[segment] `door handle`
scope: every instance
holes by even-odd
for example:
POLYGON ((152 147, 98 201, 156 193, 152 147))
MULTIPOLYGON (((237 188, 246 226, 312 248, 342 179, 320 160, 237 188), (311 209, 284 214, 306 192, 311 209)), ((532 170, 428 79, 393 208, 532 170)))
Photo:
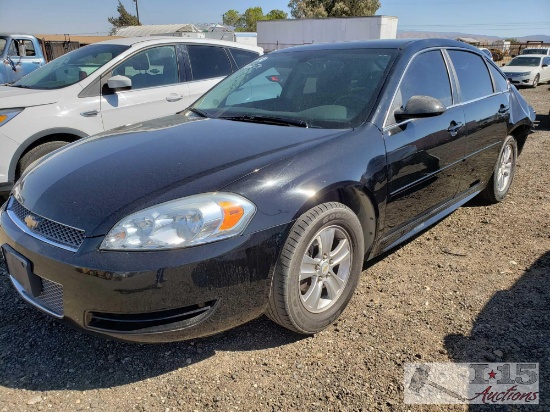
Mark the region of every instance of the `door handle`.
POLYGON ((167 101, 170 102, 175 102, 180 100, 184 97, 181 95, 179 95, 175 93, 170 93, 166 98, 167 101))
POLYGON ((41 63, 37 61, 33 61, 32 63, 34 64, 38 64, 37 65, 41 63))
POLYGON ((459 122, 452 121, 448 129, 447 129, 450 134, 452 137, 456 137, 458 133, 458 132, 464 125, 463 123, 459 122))
POLYGON ((86 117, 94 117, 98 115, 99 113, 100 112, 96 109, 94 110, 93 110, 85 112, 80 112, 81 116, 86 117))

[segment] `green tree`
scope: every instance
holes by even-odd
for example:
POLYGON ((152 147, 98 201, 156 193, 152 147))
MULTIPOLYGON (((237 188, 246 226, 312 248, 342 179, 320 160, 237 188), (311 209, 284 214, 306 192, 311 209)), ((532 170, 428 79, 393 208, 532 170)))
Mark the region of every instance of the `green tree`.
POLYGON ((125 8, 121 1, 119 0, 117 8, 119 15, 118 17, 109 17, 108 22, 113 26, 111 30, 112 35, 118 28, 128 26, 132 26, 141 25, 136 16, 129 13, 125 8))
POLYGON ((224 13, 223 18, 223 24, 227 26, 232 26, 237 28, 240 24, 239 24, 241 20, 241 16, 239 12, 233 9, 231 9, 224 13))
POLYGON ((243 27, 238 29, 238 31, 257 32, 257 21, 264 19, 263 11, 261 7, 253 7, 246 10, 242 16, 244 23, 243 27))
POLYGON ((518 42, 517 38, 506 38, 505 41, 508 41, 512 43, 518 43, 518 42))
POLYGON ((272 10, 264 17, 268 20, 288 19, 288 14, 282 10, 274 9, 275 10, 272 10))
POLYGON ((334 17, 363 16, 370 16, 374 15, 381 5, 379 0, 294 0, 290 0, 288 6, 291 11, 291 15, 295 18, 311 18, 334 17))

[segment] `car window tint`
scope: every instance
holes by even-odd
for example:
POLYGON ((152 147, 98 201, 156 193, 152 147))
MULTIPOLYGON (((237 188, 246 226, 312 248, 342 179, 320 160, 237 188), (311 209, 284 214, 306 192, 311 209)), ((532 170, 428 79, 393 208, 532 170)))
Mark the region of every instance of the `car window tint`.
POLYGON ((191 65, 193 80, 200 80, 228 76, 232 71, 230 62, 224 49, 220 47, 210 46, 189 45, 188 48, 188 52, 191 65))
POLYGON ((396 109, 404 107, 410 98, 417 95, 434 97, 441 101, 446 106, 452 105, 452 98, 451 87, 447 70, 443 57, 440 51, 429 51, 421 54, 415 57, 410 64, 404 76, 393 103, 391 113, 394 113, 396 109))
POLYGON ((449 54, 459 81, 460 89, 462 97, 462 101, 464 102, 487 96, 493 93, 492 83, 486 66, 481 57, 473 53, 454 50, 449 50, 449 54))
POLYGON ((508 89, 508 84, 506 79, 500 71, 491 64, 488 64, 489 69, 494 80, 495 92, 499 92, 504 91, 508 89))
POLYGON ((174 84, 178 82, 178 71, 175 50, 175 46, 162 46, 145 50, 138 53, 123 62, 113 70, 113 75, 122 75, 132 79, 132 90, 174 84))
POLYGON ((258 53, 244 50, 234 49, 229 49, 238 67, 240 68, 244 66, 253 60, 258 57, 258 53))

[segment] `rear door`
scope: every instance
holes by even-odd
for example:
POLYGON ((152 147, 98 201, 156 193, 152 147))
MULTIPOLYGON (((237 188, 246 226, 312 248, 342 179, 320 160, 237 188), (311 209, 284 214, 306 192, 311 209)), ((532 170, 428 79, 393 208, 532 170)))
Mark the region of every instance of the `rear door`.
POLYGON ((507 121, 509 117, 510 101, 507 85, 504 86, 502 75, 497 71, 493 69, 495 81, 494 85, 488 66, 492 67, 491 62, 486 62, 484 58, 472 52, 461 50, 447 50, 449 56, 458 81, 458 90, 465 116, 467 137, 466 144, 467 155, 461 171, 463 177, 460 183, 459 191, 463 192, 477 187, 481 187, 487 182, 491 175, 503 141, 507 134, 507 121))
POLYGON ((139 122, 176 113, 186 108, 190 102, 188 86, 181 77, 183 70, 180 74, 175 45, 162 45, 145 49, 127 58, 102 77, 100 112, 105 130, 120 126, 139 122), (130 90, 118 91, 114 92, 107 87, 107 82, 109 78, 117 75, 126 76, 132 80, 132 86, 130 90))
POLYGON ((395 96, 384 131, 387 152, 388 172, 388 199, 386 217, 386 223, 389 231, 403 226, 452 199, 457 191, 460 178, 458 169, 465 152, 464 114, 461 106, 454 106, 451 82, 446 63, 440 50, 436 49, 415 56, 406 71, 395 96), (448 109, 442 114, 434 117, 420 118, 398 122, 394 116, 395 110, 404 107, 409 99, 414 95, 429 96, 439 99, 448 109))
POLYGON ((229 57, 226 51, 222 46, 196 44, 194 45, 187 45, 189 78, 190 78, 189 87, 189 98, 191 104, 233 71, 232 65, 229 57))

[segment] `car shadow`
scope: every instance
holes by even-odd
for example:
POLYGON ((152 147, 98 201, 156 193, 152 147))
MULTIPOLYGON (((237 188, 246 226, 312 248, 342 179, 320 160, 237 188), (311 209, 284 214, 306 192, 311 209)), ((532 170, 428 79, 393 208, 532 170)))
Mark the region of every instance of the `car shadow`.
MULTIPOLYGON (((455 334, 446 335, 445 347, 452 360, 459 363, 482 362, 539 362, 539 393, 541 394, 540 405, 550 405, 550 252, 547 252, 534 263, 510 289, 505 289, 495 293, 477 317, 469 335, 455 334)), ((508 405, 470 405, 470 411, 499 411, 518 410, 518 406, 508 405)), ((528 409, 523 404, 521 410, 528 409)), ((540 406, 532 406, 540 411, 540 406)))
POLYGON ((535 121, 535 131, 550 131, 550 108, 548 113, 537 113, 535 121))
POLYGON ((70 389, 75 390, 87 390, 120 386, 164 374, 200 362, 213 356, 218 352, 253 351, 292 344, 307 337, 287 330, 262 317, 232 330, 210 337, 183 342, 150 345, 119 342, 93 336, 60 323, 29 306, 17 295, 5 273, 5 265, 0 257, 0 311, 2 320, 0 324, 0 386, 11 388, 41 391, 70 389))

